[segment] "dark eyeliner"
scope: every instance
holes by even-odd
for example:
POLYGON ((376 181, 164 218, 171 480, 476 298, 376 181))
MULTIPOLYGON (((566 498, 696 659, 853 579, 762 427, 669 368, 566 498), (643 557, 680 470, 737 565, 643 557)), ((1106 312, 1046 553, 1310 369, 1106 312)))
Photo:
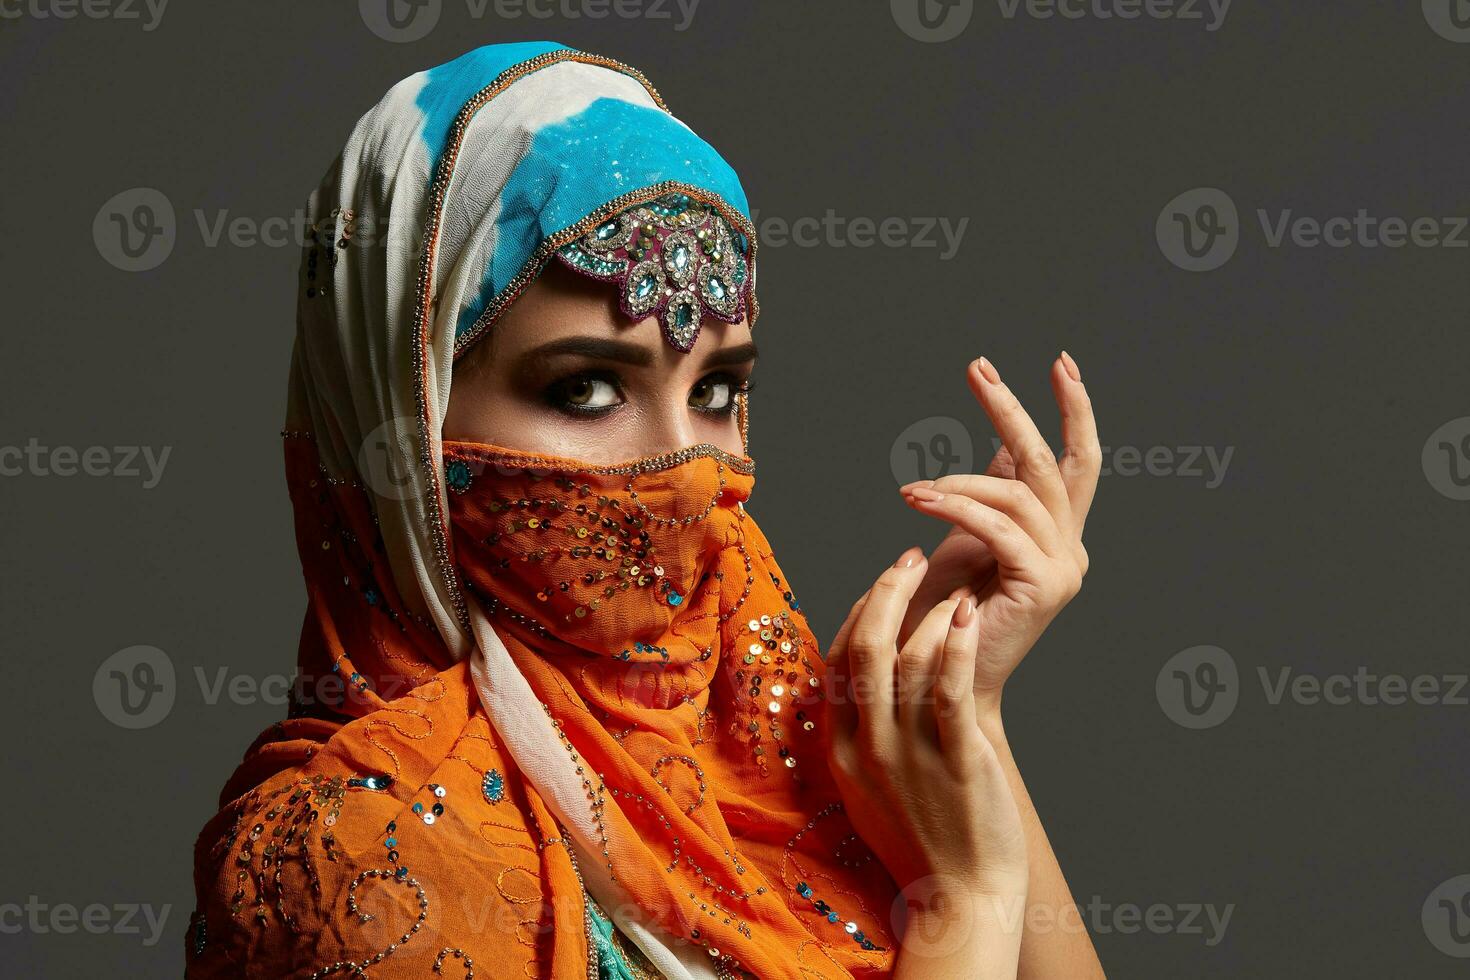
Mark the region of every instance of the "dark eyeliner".
POLYGON ((719 417, 733 415, 737 407, 736 400, 741 393, 747 394, 754 389, 754 381, 748 377, 740 378, 728 372, 721 371, 712 373, 700 379, 699 384, 716 384, 725 383, 730 385, 730 399, 725 407, 712 409, 693 406, 695 410, 711 416, 719 417))
POLYGON ((608 384, 616 391, 620 398, 624 398, 621 382, 617 375, 611 372, 595 370, 577 372, 558 379, 545 387, 542 393, 542 398, 548 406, 564 414, 574 417, 592 418, 604 416, 622 406, 621 401, 614 405, 599 407, 588 407, 570 401, 566 396, 568 387, 578 381, 601 381, 608 384))

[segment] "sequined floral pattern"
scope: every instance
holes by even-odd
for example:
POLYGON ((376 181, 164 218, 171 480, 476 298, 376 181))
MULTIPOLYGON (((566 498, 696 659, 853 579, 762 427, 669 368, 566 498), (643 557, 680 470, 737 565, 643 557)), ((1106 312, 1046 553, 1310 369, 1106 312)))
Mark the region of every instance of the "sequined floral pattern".
POLYGON ((735 323, 747 313, 747 297, 754 289, 754 270, 747 258, 749 244, 714 208, 681 193, 672 193, 617 214, 556 252, 563 264, 588 276, 617 283, 620 309, 634 322, 656 315, 666 340, 678 350, 688 352, 697 339, 704 315, 735 323))

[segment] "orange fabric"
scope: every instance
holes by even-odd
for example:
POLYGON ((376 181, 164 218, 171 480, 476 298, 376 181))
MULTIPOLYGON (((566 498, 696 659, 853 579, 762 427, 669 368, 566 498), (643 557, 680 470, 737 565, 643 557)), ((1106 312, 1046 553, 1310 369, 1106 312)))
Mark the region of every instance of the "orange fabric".
MULTIPOLYGON (((891 972, 894 884, 850 828, 824 762, 818 647, 760 530, 741 505, 754 487, 748 459, 711 452, 645 460, 628 471, 468 444, 445 446, 454 556, 466 593, 480 603, 585 773, 589 808, 614 839, 638 843, 603 859, 630 896, 668 933, 705 946, 723 973, 774 978, 871 977, 891 972), (844 926, 850 921, 878 948, 865 950, 844 926)), ((309 439, 289 438, 285 449, 309 604, 300 647, 298 696, 290 717, 252 745, 195 848, 199 908, 189 936, 189 977, 427 976, 439 964, 449 977, 587 977, 588 953, 580 875, 555 819, 507 751, 518 733, 493 731, 465 663, 453 663, 433 629, 405 612, 385 567, 364 488, 326 481, 309 439)))

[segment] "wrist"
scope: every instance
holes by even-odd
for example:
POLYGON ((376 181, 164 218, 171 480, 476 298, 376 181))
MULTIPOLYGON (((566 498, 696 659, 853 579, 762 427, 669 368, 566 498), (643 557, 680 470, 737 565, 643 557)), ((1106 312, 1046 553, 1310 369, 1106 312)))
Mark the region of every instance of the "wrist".
POLYGON ((981 689, 977 686, 975 693, 977 719, 983 729, 1001 729, 1003 687, 981 689))

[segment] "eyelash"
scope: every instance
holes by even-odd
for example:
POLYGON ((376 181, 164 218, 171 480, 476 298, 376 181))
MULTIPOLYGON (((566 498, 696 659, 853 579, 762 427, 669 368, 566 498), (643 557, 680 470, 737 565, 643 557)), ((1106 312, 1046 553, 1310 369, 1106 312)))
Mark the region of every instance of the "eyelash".
MULTIPOLYGON (((597 417, 606 415, 620 406, 594 407, 580 406, 565 399, 563 392, 570 385, 578 381, 602 381, 611 385, 621 396, 623 387, 614 373, 603 371, 584 371, 558 380, 547 387, 544 392, 544 398, 550 406, 566 414, 584 417, 597 417)), ((727 372, 715 372, 700 379, 696 384, 715 383, 728 383, 731 387, 731 396, 727 407, 718 409, 694 409, 712 417, 731 417, 736 411, 736 397, 741 394, 748 394, 754 390, 755 384, 750 378, 740 379, 727 372)))

